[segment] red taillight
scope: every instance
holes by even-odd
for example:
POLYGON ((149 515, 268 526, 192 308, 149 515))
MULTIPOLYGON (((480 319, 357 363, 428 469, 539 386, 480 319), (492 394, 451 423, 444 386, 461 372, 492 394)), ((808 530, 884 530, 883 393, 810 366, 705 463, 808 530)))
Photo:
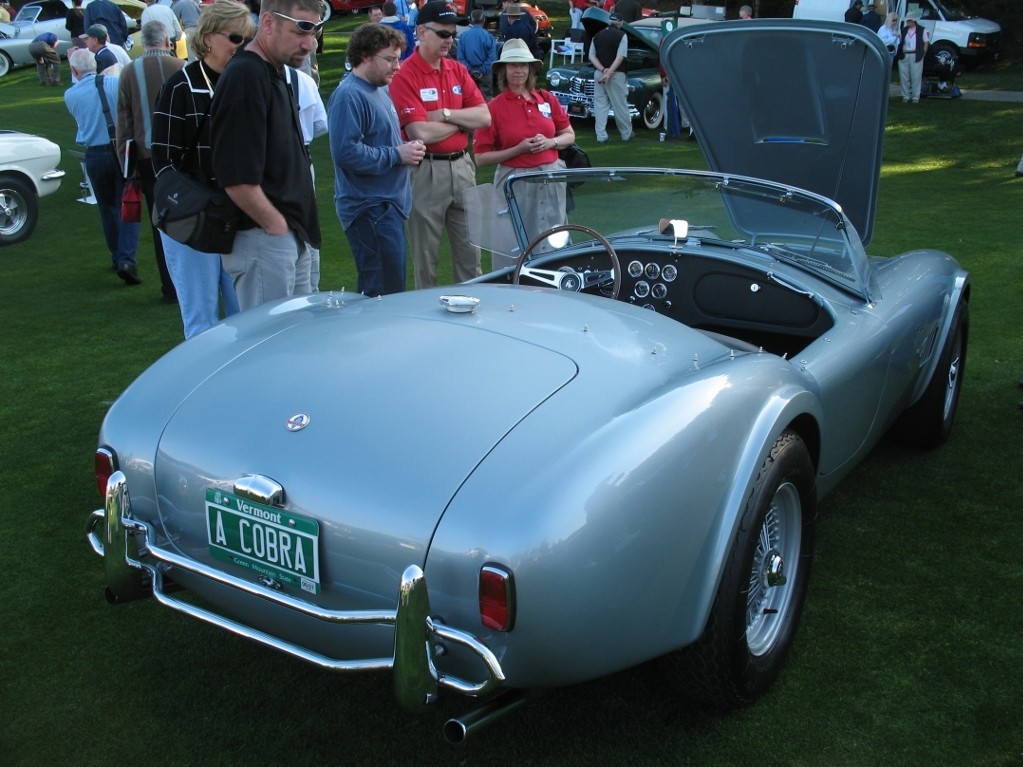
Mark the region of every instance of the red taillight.
POLYGON ((96 482, 98 490, 101 496, 106 496, 107 483, 111 475, 118 469, 116 456, 111 449, 105 447, 101 447, 96 450, 94 458, 94 465, 96 482))
POLYGON ((514 586, 511 573, 502 567, 495 565, 486 565, 481 568, 479 582, 479 605, 481 620, 485 627, 499 631, 510 631, 514 621, 514 586))

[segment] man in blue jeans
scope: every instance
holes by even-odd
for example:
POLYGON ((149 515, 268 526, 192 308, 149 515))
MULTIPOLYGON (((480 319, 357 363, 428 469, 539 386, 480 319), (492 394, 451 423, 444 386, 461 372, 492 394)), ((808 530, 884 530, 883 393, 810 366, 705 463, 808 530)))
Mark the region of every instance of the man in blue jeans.
POLYGON ((118 275, 130 286, 142 283, 135 266, 140 223, 126 223, 121 220, 121 200, 123 188, 123 179, 104 109, 104 97, 112 120, 117 116, 118 77, 97 76, 95 55, 87 49, 74 49, 69 56, 69 63, 76 81, 65 93, 65 102, 78 127, 76 141, 85 147, 85 166, 98 204, 105 240, 118 275))
POLYGON ((406 249, 405 224, 412 207, 410 168, 420 163, 425 153, 423 141, 402 142, 397 114, 386 89, 400 65, 405 36, 393 28, 378 24, 368 24, 358 28, 348 44, 347 55, 353 66, 352 75, 344 79, 331 97, 328 108, 330 146, 335 169, 335 201, 337 214, 348 239, 358 271, 358 290, 369 297, 404 291, 406 282, 406 249))

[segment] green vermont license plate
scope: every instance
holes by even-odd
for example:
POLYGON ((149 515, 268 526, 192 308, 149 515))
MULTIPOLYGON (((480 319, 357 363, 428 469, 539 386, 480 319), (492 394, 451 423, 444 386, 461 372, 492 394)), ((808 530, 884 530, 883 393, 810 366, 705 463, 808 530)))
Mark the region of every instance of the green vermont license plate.
POLYGON ((211 488, 206 490, 206 509, 209 549, 212 555, 220 559, 246 568, 254 572, 297 587, 312 594, 320 593, 320 574, 318 558, 318 540, 319 526, 317 521, 286 512, 279 508, 256 503, 223 491, 211 488))

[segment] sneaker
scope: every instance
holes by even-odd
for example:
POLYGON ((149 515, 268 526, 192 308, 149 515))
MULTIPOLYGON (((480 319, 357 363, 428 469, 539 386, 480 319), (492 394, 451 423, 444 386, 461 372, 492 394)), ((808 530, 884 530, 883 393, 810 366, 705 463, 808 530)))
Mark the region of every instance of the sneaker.
POLYGON ((138 274, 136 266, 125 264, 118 267, 117 274, 127 285, 138 285, 142 283, 142 281, 138 274))

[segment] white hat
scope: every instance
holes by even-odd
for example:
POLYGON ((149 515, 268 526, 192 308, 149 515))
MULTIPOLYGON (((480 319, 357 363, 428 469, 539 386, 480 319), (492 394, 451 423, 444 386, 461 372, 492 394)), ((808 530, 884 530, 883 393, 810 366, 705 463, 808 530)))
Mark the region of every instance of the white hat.
POLYGON ((542 62, 534 57, 525 41, 518 38, 513 38, 504 43, 501 52, 500 58, 493 65, 515 63, 542 64, 542 62))

